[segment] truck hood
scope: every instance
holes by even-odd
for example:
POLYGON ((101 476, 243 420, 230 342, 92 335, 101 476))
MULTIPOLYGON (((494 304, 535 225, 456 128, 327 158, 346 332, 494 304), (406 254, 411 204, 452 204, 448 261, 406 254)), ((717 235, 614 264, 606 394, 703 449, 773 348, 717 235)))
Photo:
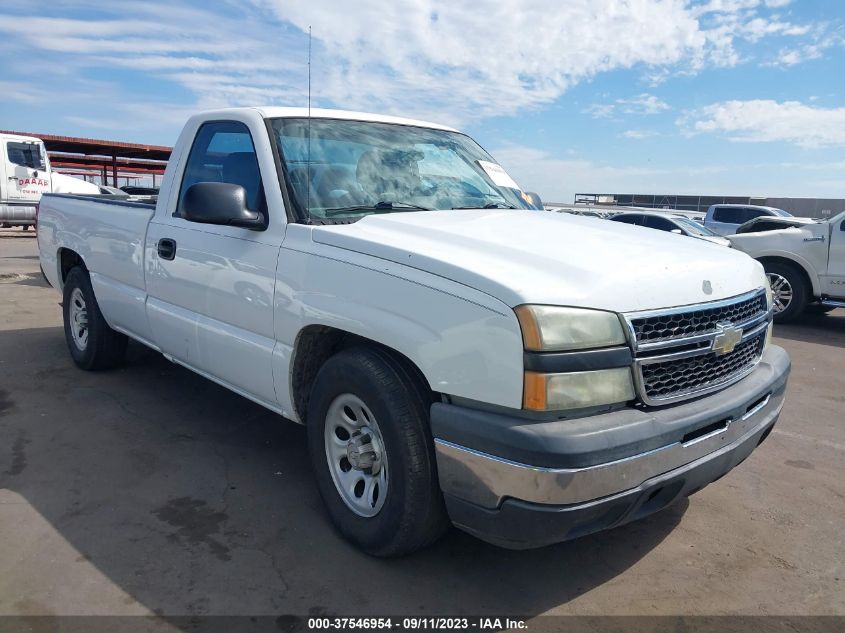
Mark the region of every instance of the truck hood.
POLYGON ((624 312, 669 307, 716 300, 741 294, 764 285, 762 267, 747 255, 705 241, 601 219, 538 211, 506 210, 457 210, 453 211, 405 212, 368 216, 352 224, 315 227, 311 238, 318 243, 365 254, 419 269, 483 291, 512 307, 525 303, 573 306, 624 312))

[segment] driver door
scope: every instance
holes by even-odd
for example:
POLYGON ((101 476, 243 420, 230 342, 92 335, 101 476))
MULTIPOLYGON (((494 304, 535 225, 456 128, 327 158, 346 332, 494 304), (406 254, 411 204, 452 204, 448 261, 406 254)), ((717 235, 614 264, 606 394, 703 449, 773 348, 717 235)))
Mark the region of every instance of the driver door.
POLYGON ((147 233, 147 313, 155 342, 163 352, 175 360, 243 394, 272 407, 277 403, 272 373, 272 352, 275 343, 273 309, 276 265, 284 230, 281 218, 269 218, 264 185, 275 180, 275 167, 271 164, 262 171, 248 125, 239 121, 214 121, 205 123, 198 129, 180 181, 173 184, 179 189, 174 212, 154 216, 147 233), (190 186, 200 182, 221 182, 241 185, 246 190, 249 209, 262 212, 268 221, 263 230, 192 222, 182 217, 180 210, 185 193, 190 186))
POLYGON ((10 200, 36 203, 43 193, 50 193, 50 182, 43 147, 40 143, 29 141, 18 141, 10 140, 5 143, 4 152, 6 161, 7 181, 7 195, 10 200))

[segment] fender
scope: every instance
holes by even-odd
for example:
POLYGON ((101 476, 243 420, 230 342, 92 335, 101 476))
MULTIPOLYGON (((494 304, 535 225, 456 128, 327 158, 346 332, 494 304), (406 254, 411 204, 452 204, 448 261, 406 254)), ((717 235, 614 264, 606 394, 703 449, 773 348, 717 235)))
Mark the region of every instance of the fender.
MULTIPOLYGON (((274 353, 274 376, 277 397, 286 417, 297 419, 293 391, 289 378, 293 365, 293 354, 299 333, 310 326, 325 326, 374 341, 405 356, 418 368, 434 391, 518 410, 522 403, 523 346, 521 332, 515 315, 509 307, 488 295, 429 273, 357 253, 294 238, 284 245, 277 276, 275 299, 275 327, 277 343, 274 353)), ((308 228, 291 226, 288 235, 307 232, 308 228)))
POLYGON ((769 249, 755 253, 754 258, 759 260, 766 258, 776 258, 790 261, 800 267, 805 273, 809 279, 814 297, 821 297, 821 290, 819 274, 815 268, 807 259, 800 255, 793 252, 774 249, 769 249))

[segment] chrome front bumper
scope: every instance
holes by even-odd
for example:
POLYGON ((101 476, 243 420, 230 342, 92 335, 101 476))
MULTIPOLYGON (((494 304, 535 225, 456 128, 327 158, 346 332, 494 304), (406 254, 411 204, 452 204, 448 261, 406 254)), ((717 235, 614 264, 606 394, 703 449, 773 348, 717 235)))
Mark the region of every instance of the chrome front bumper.
MULTIPOLYGON (((440 485, 445 494, 484 508, 496 509, 507 499, 550 505, 569 505, 585 503, 632 489, 657 476, 741 445, 774 423, 782 409, 786 382, 789 371, 789 358, 781 348, 771 346, 751 375, 722 391, 694 401, 652 410, 633 409, 603 415, 616 417, 612 430, 616 432, 625 426, 624 419, 627 415, 640 434, 643 445, 648 445, 648 434, 667 436, 667 428, 675 433, 674 440, 649 449, 603 461, 575 467, 554 467, 540 466, 463 444, 438 434, 437 416, 433 409, 433 425, 440 485), (693 421, 689 424, 678 424, 687 419, 693 421)), ((595 416, 596 426, 593 432, 580 430, 582 436, 606 434, 607 454, 619 455, 612 445, 614 435, 599 428, 602 416, 595 416)), ((519 425, 520 438, 532 423, 524 420, 519 425)), ((567 421, 557 423, 561 433, 566 433, 567 421)), ((604 438, 592 437, 593 442, 601 445, 604 438)), ((638 445, 628 437, 626 441, 632 446, 638 445)), ((578 454, 567 458, 578 462, 578 454)))

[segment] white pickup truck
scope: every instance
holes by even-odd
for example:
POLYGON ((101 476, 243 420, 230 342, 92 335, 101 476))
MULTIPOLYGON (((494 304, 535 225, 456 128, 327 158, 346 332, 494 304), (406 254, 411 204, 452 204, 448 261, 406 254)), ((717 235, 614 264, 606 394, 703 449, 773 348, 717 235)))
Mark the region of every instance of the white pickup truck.
POLYGON ((745 233, 729 236, 733 247, 750 255, 762 263, 766 271, 773 292, 774 320, 778 322, 787 322, 794 319, 807 309, 817 312, 824 312, 845 306, 845 211, 828 220, 811 221, 802 219, 799 226, 769 231, 745 233))
POLYGON ((51 191, 51 172, 48 158, 42 141, 38 138, 0 133, 0 226, 10 226, 21 225, 26 229, 35 222, 35 213, 36 205, 42 194, 51 191))
POLYGON ((36 222, 36 209, 42 194, 51 192, 59 193, 99 194, 99 189, 97 185, 53 171, 42 140, 37 138, 6 133, 0 133, 0 227, 21 226, 26 230, 36 222))
POLYGON ((307 428, 310 454, 321 494, 340 533, 365 551, 378 556, 402 555, 434 541, 450 522, 490 542, 520 549, 570 539, 648 515, 718 479, 747 457, 768 436, 782 408, 790 361, 784 350, 770 343, 771 300, 762 266, 741 252, 633 226, 534 210, 505 170, 469 137, 449 127, 397 118, 327 110, 240 108, 199 114, 188 121, 168 164, 157 206, 55 195, 43 197, 38 228, 41 263, 49 282, 63 293, 65 335, 72 359, 83 369, 109 368, 122 361, 128 337, 307 428))

